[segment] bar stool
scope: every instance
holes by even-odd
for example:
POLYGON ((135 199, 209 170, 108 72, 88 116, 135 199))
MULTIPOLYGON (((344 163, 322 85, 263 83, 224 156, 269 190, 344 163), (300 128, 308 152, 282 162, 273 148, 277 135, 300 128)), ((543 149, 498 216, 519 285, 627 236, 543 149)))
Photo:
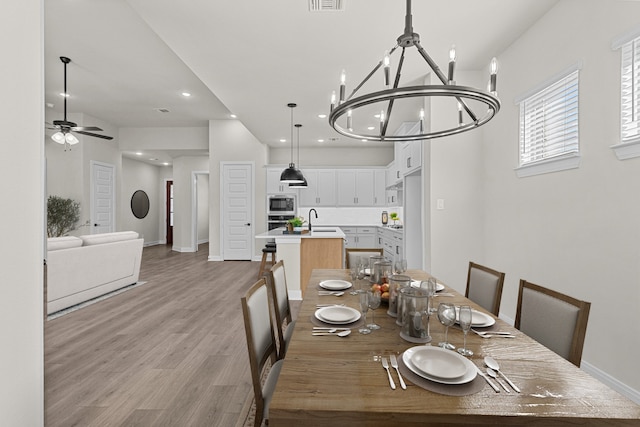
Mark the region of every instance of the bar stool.
POLYGON ((263 254, 259 271, 258 278, 261 278, 276 262, 275 256, 276 252, 276 244, 273 242, 268 242, 262 250, 263 254), (268 254, 271 254, 271 258, 270 262, 267 261, 268 254))

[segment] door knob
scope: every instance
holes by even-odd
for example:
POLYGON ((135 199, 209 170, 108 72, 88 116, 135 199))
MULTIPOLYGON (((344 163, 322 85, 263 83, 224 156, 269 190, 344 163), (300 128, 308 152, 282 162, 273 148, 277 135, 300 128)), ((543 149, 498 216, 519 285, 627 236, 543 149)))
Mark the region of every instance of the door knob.
POLYGON ((251 223, 247 223, 244 225, 249 226, 251 225, 251 223))
POLYGON ((94 222, 94 226, 97 227, 100 225, 96 223, 95 224, 94 222))

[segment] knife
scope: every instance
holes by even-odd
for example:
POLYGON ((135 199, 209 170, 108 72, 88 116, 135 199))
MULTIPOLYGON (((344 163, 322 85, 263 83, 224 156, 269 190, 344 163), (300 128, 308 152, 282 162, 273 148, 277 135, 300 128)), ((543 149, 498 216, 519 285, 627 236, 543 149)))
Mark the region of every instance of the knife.
POLYGON ((386 357, 382 357, 381 359, 383 368, 386 370, 391 388, 394 390, 396 389, 395 383, 394 382, 391 376, 389 369, 389 366, 386 357))
POLYGON ((391 354, 390 357, 391 366, 396 370, 400 383, 402 389, 406 389, 406 385, 399 371, 398 366, 397 360, 395 354, 391 354))
POLYGON ((490 381, 490 380, 485 373, 484 373, 476 366, 477 373, 486 380, 487 383, 493 388, 496 393, 499 393, 500 391, 498 387, 490 381))

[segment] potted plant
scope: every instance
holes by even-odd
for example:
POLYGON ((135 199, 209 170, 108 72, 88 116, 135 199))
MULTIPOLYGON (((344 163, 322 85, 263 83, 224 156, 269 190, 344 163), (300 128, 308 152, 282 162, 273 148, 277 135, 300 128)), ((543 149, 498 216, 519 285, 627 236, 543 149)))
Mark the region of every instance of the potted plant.
POLYGON ((299 216, 297 216, 287 221, 287 227, 290 232, 294 231, 302 231, 302 227, 306 221, 305 221, 303 217, 299 216))
POLYGON ((57 196, 49 196, 47 203, 47 233, 48 237, 57 237, 62 236, 76 229, 76 225, 80 217, 80 204, 72 199, 67 199, 57 196))
POLYGON ((397 213, 395 212, 391 212, 390 215, 390 220, 391 218, 394 222, 394 225, 396 225, 396 222, 400 219, 397 213))

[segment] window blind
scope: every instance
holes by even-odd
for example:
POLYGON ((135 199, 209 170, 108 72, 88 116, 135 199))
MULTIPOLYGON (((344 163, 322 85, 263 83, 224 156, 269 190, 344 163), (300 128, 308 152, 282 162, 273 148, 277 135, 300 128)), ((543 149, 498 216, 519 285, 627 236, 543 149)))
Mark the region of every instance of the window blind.
POLYGON ((640 111, 640 37, 630 41, 622 46, 621 83, 621 137, 622 143, 629 142, 640 139, 640 119, 639 115, 640 111))
POLYGON ((576 70, 552 83, 544 89, 520 101, 520 166, 529 164, 570 153, 575 153, 579 152, 578 135, 578 114, 579 98, 578 94, 579 72, 576 70))

